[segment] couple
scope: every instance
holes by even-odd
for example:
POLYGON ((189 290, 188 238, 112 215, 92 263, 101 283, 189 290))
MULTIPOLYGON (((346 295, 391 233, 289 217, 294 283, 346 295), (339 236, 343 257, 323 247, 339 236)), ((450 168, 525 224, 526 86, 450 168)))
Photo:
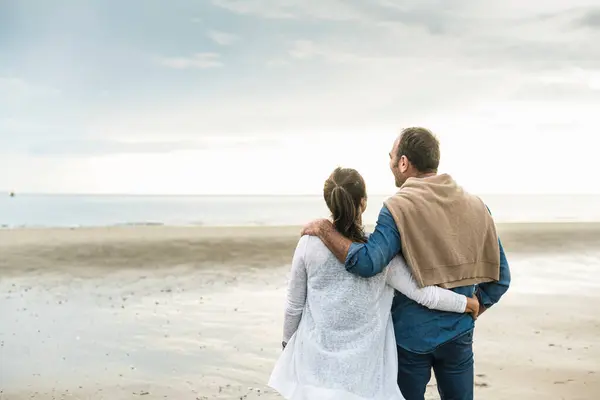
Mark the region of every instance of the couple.
POLYGON ((390 154, 390 167, 400 191, 386 201, 380 212, 374 232, 368 238, 363 231, 361 218, 367 199, 365 184, 359 173, 351 169, 336 169, 325 183, 324 196, 333 220, 317 220, 306 225, 293 257, 284 323, 283 352, 272 373, 269 384, 287 399, 302 400, 422 400, 433 368, 441 400, 473 400, 474 373, 472 344, 475 319, 499 300, 510 284, 509 267, 492 218, 486 206, 479 198, 464 191, 448 174, 437 174, 440 155, 438 139, 425 128, 409 128, 402 131, 390 154))

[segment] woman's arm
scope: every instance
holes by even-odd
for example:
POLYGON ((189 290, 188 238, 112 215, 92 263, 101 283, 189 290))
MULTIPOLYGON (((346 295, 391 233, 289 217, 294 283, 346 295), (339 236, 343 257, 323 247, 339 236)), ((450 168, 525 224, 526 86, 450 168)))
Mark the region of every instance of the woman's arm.
POLYGON ((284 319, 284 326, 283 341, 284 347, 296 331, 300 323, 306 300, 307 286, 307 278, 306 265, 304 259, 307 244, 309 237, 304 235, 300 240, 296 248, 292 263, 291 273, 288 285, 286 307, 284 319))
POLYGON ((388 267, 386 280, 388 284, 414 301, 428 308, 438 310, 458 313, 471 312, 476 316, 478 311, 473 309, 477 306, 478 302, 473 299, 469 299, 465 296, 461 295, 450 290, 441 288, 436 286, 428 286, 423 288, 419 288, 404 260, 400 256, 396 256, 390 263, 388 267))

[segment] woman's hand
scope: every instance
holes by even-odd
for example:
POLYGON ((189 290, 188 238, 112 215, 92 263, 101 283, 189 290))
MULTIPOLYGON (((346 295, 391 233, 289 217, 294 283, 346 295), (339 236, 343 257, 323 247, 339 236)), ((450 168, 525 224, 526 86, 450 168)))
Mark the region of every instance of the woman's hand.
POLYGON ((472 297, 467 297, 467 304, 465 312, 470 313, 473 319, 476 320, 480 313, 479 311, 480 309, 480 304, 478 299, 475 295, 472 297))

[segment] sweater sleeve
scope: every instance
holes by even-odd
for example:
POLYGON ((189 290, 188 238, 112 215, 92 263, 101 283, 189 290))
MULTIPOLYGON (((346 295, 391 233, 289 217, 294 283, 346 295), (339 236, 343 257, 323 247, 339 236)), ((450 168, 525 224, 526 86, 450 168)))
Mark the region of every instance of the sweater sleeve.
POLYGON ((348 252, 345 264, 347 270, 352 273, 364 277, 371 277, 381 273, 392 259, 402 251, 400 234, 392 215, 388 208, 384 205, 381 210, 377 220, 374 232, 370 235, 366 243, 353 243, 348 252))
POLYGON ((419 288, 406 263, 399 255, 392 260, 388 266, 386 280, 388 284, 412 300, 428 308, 443 311, 459 313, 464 313, 467 305, 467 298, 463 295, 461 295, 450 290, 441 288, 436 286, 428 286, 419 288))
POLYGON ((287 343, 296 331, 300 323, 305 305, 307 292, 307 274, 305 260, 305 253, 309 236, 303 236, 300 240, 295 251, 292 262, 291 272, 288 285, 286 306, 284 318, 283 335, 283 341, 287 343))

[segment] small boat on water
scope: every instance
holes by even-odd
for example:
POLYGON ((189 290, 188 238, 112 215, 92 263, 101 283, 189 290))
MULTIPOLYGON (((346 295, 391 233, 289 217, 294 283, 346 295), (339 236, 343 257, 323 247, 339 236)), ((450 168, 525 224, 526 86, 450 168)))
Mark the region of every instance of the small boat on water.
POLYGON ((11 197, 15 197, 15 192, 10 192, 9 196, 11 197))

